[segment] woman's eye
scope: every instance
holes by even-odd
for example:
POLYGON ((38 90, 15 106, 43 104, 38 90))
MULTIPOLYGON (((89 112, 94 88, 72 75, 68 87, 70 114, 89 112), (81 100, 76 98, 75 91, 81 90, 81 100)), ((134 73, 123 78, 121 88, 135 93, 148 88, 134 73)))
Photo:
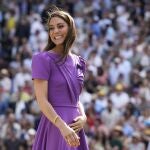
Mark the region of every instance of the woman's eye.
POLYGON ((60 29, 64 27, 65 26, 61 25, 57 27, 60 29))
POLYGON ((49 30, 53 30, 55 28, 49 28, 49 30))

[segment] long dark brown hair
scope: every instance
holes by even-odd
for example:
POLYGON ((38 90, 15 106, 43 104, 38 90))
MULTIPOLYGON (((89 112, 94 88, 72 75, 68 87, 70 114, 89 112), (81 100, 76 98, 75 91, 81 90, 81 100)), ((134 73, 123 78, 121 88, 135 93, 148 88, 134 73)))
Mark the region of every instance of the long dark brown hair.
POLYGON ((49 23, 51 19, 51 18, 56 17, 58 17, 64 20, 68 25, 68 32, 65 40, 63 44, 64 48, 64 50, 62 54, 62 56, 60 60, 65 59, 68 54, 70 49, 74 42, 76 38, 76 30, 74 21, 71 15, 67 12, 56 7, 55 8, 53 11, 49 10, 51 11, 47 11, 48 15, 47 23, 48 31, 48 42, 44 50, 47 51, 51 50, 52 49, 56 46, 52 41, 49 35, 50 30, 49 27, 49 23))

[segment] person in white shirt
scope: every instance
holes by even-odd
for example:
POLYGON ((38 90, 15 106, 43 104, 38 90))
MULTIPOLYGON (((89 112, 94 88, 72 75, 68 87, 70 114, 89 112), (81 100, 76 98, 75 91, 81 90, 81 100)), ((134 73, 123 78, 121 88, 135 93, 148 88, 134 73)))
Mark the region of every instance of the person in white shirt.
POLYGON ((118 109, 119 110, 123 111, 125 108, 125 107, 129 101, 130 101, 129 96, 124 90, 124 88, 122 84, 118 83, 117 83, 115 87, 115 91, 114 92, 110 94, 110 98, 112 102, 114 105, 114 107, 118 109))

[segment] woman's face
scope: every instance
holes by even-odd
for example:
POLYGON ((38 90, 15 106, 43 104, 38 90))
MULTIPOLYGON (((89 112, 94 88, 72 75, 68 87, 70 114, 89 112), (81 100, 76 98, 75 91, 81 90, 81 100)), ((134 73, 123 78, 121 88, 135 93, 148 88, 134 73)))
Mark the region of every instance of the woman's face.
POLYGON ((49 30, 49 35, 52 41, 56 46, 60 45, 64 45, 63 44, 66 38, 68 32, 68 28, 69 28, 67 23, 62 19, 58 17, 52 17, 49 23, 49 27, 50 31, 49 30))

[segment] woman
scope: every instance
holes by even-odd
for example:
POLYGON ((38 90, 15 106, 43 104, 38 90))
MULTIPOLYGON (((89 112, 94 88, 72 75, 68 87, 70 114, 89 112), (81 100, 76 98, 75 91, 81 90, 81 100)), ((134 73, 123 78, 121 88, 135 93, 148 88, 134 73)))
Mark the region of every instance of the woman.
POLYGON ((86 116, 83 107, 79 101, 79 95, 81 91, 83 85, 83 81, 85 68, 85 64, 84 60, 80 57, 76 55, 71 53, 70 49, 72 45, 75 40, 76 36, 75 26, 73 18, 66 12, 57 9, 57 10, 48 13, 48 22, 49 36, 48 43, 44 51, 37 54, 33 55, 32 62, 32 75, 34 86, 36 98, 40 108, 42 112, 42 116, 39 124, 33 147, 33 150, 88 150, 83 129, 83 127, 86 121, 86 116))

